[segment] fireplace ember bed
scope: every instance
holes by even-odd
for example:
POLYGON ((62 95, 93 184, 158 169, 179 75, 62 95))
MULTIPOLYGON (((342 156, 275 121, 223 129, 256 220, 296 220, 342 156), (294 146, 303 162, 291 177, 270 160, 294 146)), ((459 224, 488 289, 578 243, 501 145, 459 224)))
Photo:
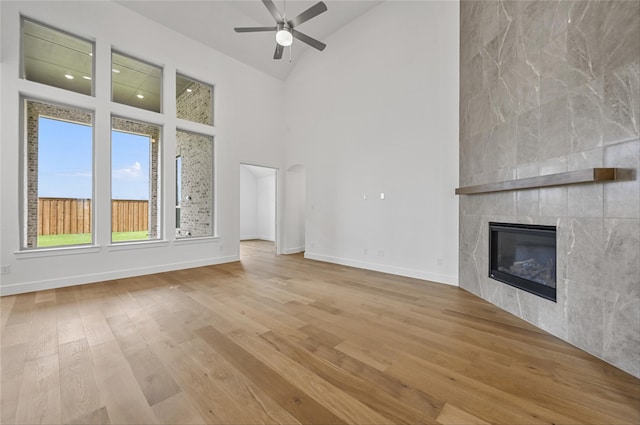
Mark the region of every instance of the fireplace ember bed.
POLYGON ((556 226, 499 223, 489 222, 489 277, 552 301, 556 302, 556 226))

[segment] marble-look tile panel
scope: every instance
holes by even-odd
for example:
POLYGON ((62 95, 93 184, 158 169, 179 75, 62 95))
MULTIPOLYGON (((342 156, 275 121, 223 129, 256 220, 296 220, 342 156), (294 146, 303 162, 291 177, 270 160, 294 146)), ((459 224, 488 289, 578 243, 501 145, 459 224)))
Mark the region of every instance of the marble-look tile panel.
POLYGON ((637 62, 640 58, 640 2, 636 0, 629 1, 615 1, 599 2, 600 11, 599 16, 601 20, 600 35, 602 42, 603 65, 605 74, 611 73, 615 70, 632 62, 637 62))
POLYGON ((596 11, 598 8, 586 1, 575 2, 570 12, 570 22, 567 28, 567 82, 570 86, 574 86, 588 82, 602 75, 601 44, 601 40, 598 29, 599 23, 599 18, 596 11))
POLYGON ((568 316, 567 312, 568 296, 568 283, 566 279, 558 278, 557 281, 556 303, 551 301, 537 297, 538 321, 536 325, 550 333, 568 341, 568 316))
POLYGON ((567 23, 570 9, 572 5, 573 1, 522 1, 520 5, 518 20, 521 36, 526 44, 535 48, 540 48, 548 43, 555 36, 567 30, 567 23))
POLYGON ((537 108, 519 115, 517 119, 516 160, 516 164, 523 164, 535 162, 539 161, 540 131, 540 110, 537 108))
POLYGON ((567 204, 568 192, 566 187, 557 187, 553 188, 541 188, 539 194, 539 212, 540 216, 554 217, 561 216, 566 216, 567 210, 567 204))
POLYGON ((540 160, 556 157, 567 154, 571 152, 571 141, 569 137, 568 124, 569 119, 568 96, 564 95, 548 103, 540 106, 540 135, 539 156, 540 160))
MULTIPOLYGON (((533 223, 534 218, 539 217, 539 189, 530 189, 528 190, 520 190, 516 192, 516 213, 519 220, 525 220, 526 223, 533 223)), ((537 162, 527 164, 519 165, 517 169, 517 177, 518 179, 538 176, 539 171, 537 162)))
POLYGON ((517 311, 514 314, 532 324, 536 325, 539 320, 539 300, 544 300, 537 296, 521 290, 518 290, 516 294, 517 311))
MULTIPOLYGON (((568 197, 567 208, 567 215, 575 217, 602 217, 604 209, 603 195, 604 191, 604 185, 597 183, 588 183, 584 184, 567 186, 568 197)), ((568 155, 568 171, 572 171, 603 166, 603 155, 602 148, 598 148, 585 151, 579 152, 568 155)))
POLYGON ((485 163, 489 170, 498 169, 507 169, 514 168, 515 164, 516 149, 515 148, 517 137, 517 127, 515 121, 510 123, 496 127, 487 140, 487 158, 485 158, 485 163))
POLYGON ((602 146, 603 142, 603 111, 604 107, 603 84, 602 79, 598 79, 586 84, 571 90, 569 97, 569 133, 571 141, 571 151, 577 152, 602 146))
POLYGON ((482 57, 480 53, 476 53, 471 60, 460 64, 460 90, 464 98, 469 98, 479 93, 483 88, 483 68, 482 57))
POLYGON ((602 257, 598 262, 603 281, 610 290, 621 293, 628 297, 640 299, 640 219, 613 219, 605 218, 603 224, 604 240, 603 253, 602 257))
POLYGON ((604 288, 587 285, 582 281, 567 280, 567 302, 566 306, 568 327, 568 341, 573 344, 599 357, 603 357, 604 323, 604 288))
POLYGON ((482 46, 482 42, 479 31, 480 25, 480 21, 478 17, 482 8, 482 2, 464 0, 460 2, 460 56, 461 62, 469 60, 472 56, 476 54, 482 46))
POLYGON ((611 363, 620 365, 623 369, 628 371, 633 375, 640 376, 640 362, 636 361, 638 353, 640 353, 640 338, 636 331, 638 322, 640 324, 640 300, 636 297, 630 297, 625 293, 611 292, 605 293, 604 304, 604 327, 603 358, 611 363))
POLYGON ((468 123, 472 134, 475 133, 491 129, 493 121, 492 117, 489 90, 486 89, 469 99, 468 116, 468 123))
POLYGON ((605 74, 603 84, 603 135, 605 144, 609 144, 636 138, 639 134, 640 121, 640 62, 637 61, 618 69, 614 72, 605 74))
POLYGON ((605 217, 618 218, 640 218, 640 139, 608 146, 604 149, 604 167, 624 168, 628 170, 628 181, 619 181, 608 183, 604 185, 604 213, 605 217))
POLYGON ((521 112, 526 112, 538 108, 540 104, 540 50, 528 50, 528 46, 521 46, 519 49, 521 59, 512 70, 517 75, 517 101, 521 112))
POLYGON ((567 278, 573 282, 579 283, 583 287, 602 287, 603 275, 603 260, 605 249, 603 222, 603 218, 579 218, 573 217, 569 219, 568 228, 568 251, 565 253, 560 252, 559 255, 566 255, 567 259, 567 278))
POLYGON ((507 123, 513 118, 521 112, 519 100, 519 79, 514 69, 501 74, 497 81, 491 88, 490 95, 494 114, 496 122, 501 123, 507 123))
POLYGON ((498 1, 494 0, 480 2, 479 13, 478 17, 479 17, 481 24, 479 28, 480 39, 484 45, 495 39, 498 35, 499 31, 499 26, 500 6, 498 1))
POLYGON ((542 218, 535 224, 556 226, 556 276, 558 281, 562 279, 565 280, 568 278, 568 269, 569 257, 567 254, 571 249, 571 243, 572 243, 570 227, 570 219, 565 217, 549 217, 545 218, 542 218))
POLYGON ((499 70, 501 77, 509 71, 519 62, 518 39, 518 30, 517 21, 518 5, 512 2, 509 3, 501 1, 499 12, 499 35, 500 43, 498 55, 499 70))
POLYGON ((566 94, 569 86, 567 81, 568 67, 566 56, 567 49, 566 44, 567 33, 564 32, 557 35, 540 50, 540 104, 543 105, 566 94))

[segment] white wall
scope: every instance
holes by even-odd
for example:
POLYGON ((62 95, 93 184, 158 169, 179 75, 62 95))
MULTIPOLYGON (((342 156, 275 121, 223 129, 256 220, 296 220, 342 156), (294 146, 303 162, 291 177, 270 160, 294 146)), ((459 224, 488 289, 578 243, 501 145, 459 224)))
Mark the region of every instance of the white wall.
POLYGON ((275 241, 276 237, 276 170, 272 169, 241 164, 240 169, 240 240, 257 239, 275 241))
POLYGON ((458 253, 458 204, 454 192, 458 179, 458 97, 459 3, 450 1, 394 1, 383 3, 324 41, 329 45, 322 53, 311 51, 306 54, 287 80, 285 87, 286 149, 285 165, 301 164, 306 167, 307 192, 306 257, 453 284, 457 284, 458 253), (385 200, 379 200, 380 192, 385 192, 385 200))
POLYGON ((257 179, 245 165, 240 165, 240 240, 258 239, 258 212, 257 203, 258 199, 257 192, 257 179))
POLYGON ((0 6, 0 30, 2 66, 0 115, 2 119, 0 152, 1 172, 0 262, 10 268, 10 274, 2 275, 0 291, 5 294, 34 290, 231 261, 238 259, 239 162, 244 161, 267 164, 277 168, 281 166, 283 130, 283 83, 142 17, 112 2, 19 2, 1 1, 0 6), (175 128, 215 134, 216 157, 217 238, 175 241, 173 202, 165 202, 163 228, 166 241, 110 246, 110 218, 104 207, 109 205, 110 187, 109 141, 111 113, 163 126, 163 163, 165 178, 162 195, 166 201, 175 199, 175 185, 170 182, 175 173, 175 128), (19 253, 20 154, 19 93, 43 100, 73 105, 95 111, 95 151, 96 159, 95 186, 96 210, 94 230, 97 242, 96 247, 19 253), (19 79, 20 13, 31 18, 96 41, 96 97, 85 96, 19 79), (110 102, 110 47, 163 67, 164 116, 110 102), (215 84, 216 127, 213 131, 197 124, 177 120, 171 94, 175 92, 175 70, 198 80, 215 84))
POLYGON ((259 239, 271 241, 275 241, 276 223, 276 179, 274 170, 273 175, 259 177, 257 180, 257 187, 258 231, 259 239))
POLYGON ((299 164, 288 167, 286 174, 286 179, 284 187, 285 192, 284 203, 286 215, 285 226, 285 247, 283 251, 286 255, 305 251, 305 232, 306 212, 305 208, 306 202, 306 171, 304 167, 299 164))

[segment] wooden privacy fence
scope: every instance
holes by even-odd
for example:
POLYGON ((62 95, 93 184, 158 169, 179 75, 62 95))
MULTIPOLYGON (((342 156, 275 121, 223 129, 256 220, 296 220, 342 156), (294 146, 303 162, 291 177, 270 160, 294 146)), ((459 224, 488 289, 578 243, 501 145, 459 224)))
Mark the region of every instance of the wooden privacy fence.
MULTIPOLYGON (((91 232, 92 212, 91 199, 52 198, 38 198, 38 235, 74 234, 91 232)), ((148 200, 112 200, 112 232, 130 232, 148 230, 148 200)))

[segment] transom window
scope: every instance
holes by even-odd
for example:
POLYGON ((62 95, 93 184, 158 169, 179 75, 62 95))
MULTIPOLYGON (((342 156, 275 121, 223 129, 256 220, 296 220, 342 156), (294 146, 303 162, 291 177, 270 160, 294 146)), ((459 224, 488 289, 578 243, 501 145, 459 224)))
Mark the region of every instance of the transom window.
POLYGON ((23 52, 22 65, 22 78, 32 81, 88 95, 93 95, 93 60, 94 44, 86 40, 35 22, 27 19, 22 19, 22 48, 23 52))
POLYGON ((213 125, 214 121, 213 112, 213 86, 194 80, 179 74, 176 74, 176 112, 177 118, 183 119, 207 125, 213 125))
POLYGON ((162 74, 161 68, 123 54, 122 53, 112 52, 112 101, 156 112, 161 112, 161 96, 162 74))

